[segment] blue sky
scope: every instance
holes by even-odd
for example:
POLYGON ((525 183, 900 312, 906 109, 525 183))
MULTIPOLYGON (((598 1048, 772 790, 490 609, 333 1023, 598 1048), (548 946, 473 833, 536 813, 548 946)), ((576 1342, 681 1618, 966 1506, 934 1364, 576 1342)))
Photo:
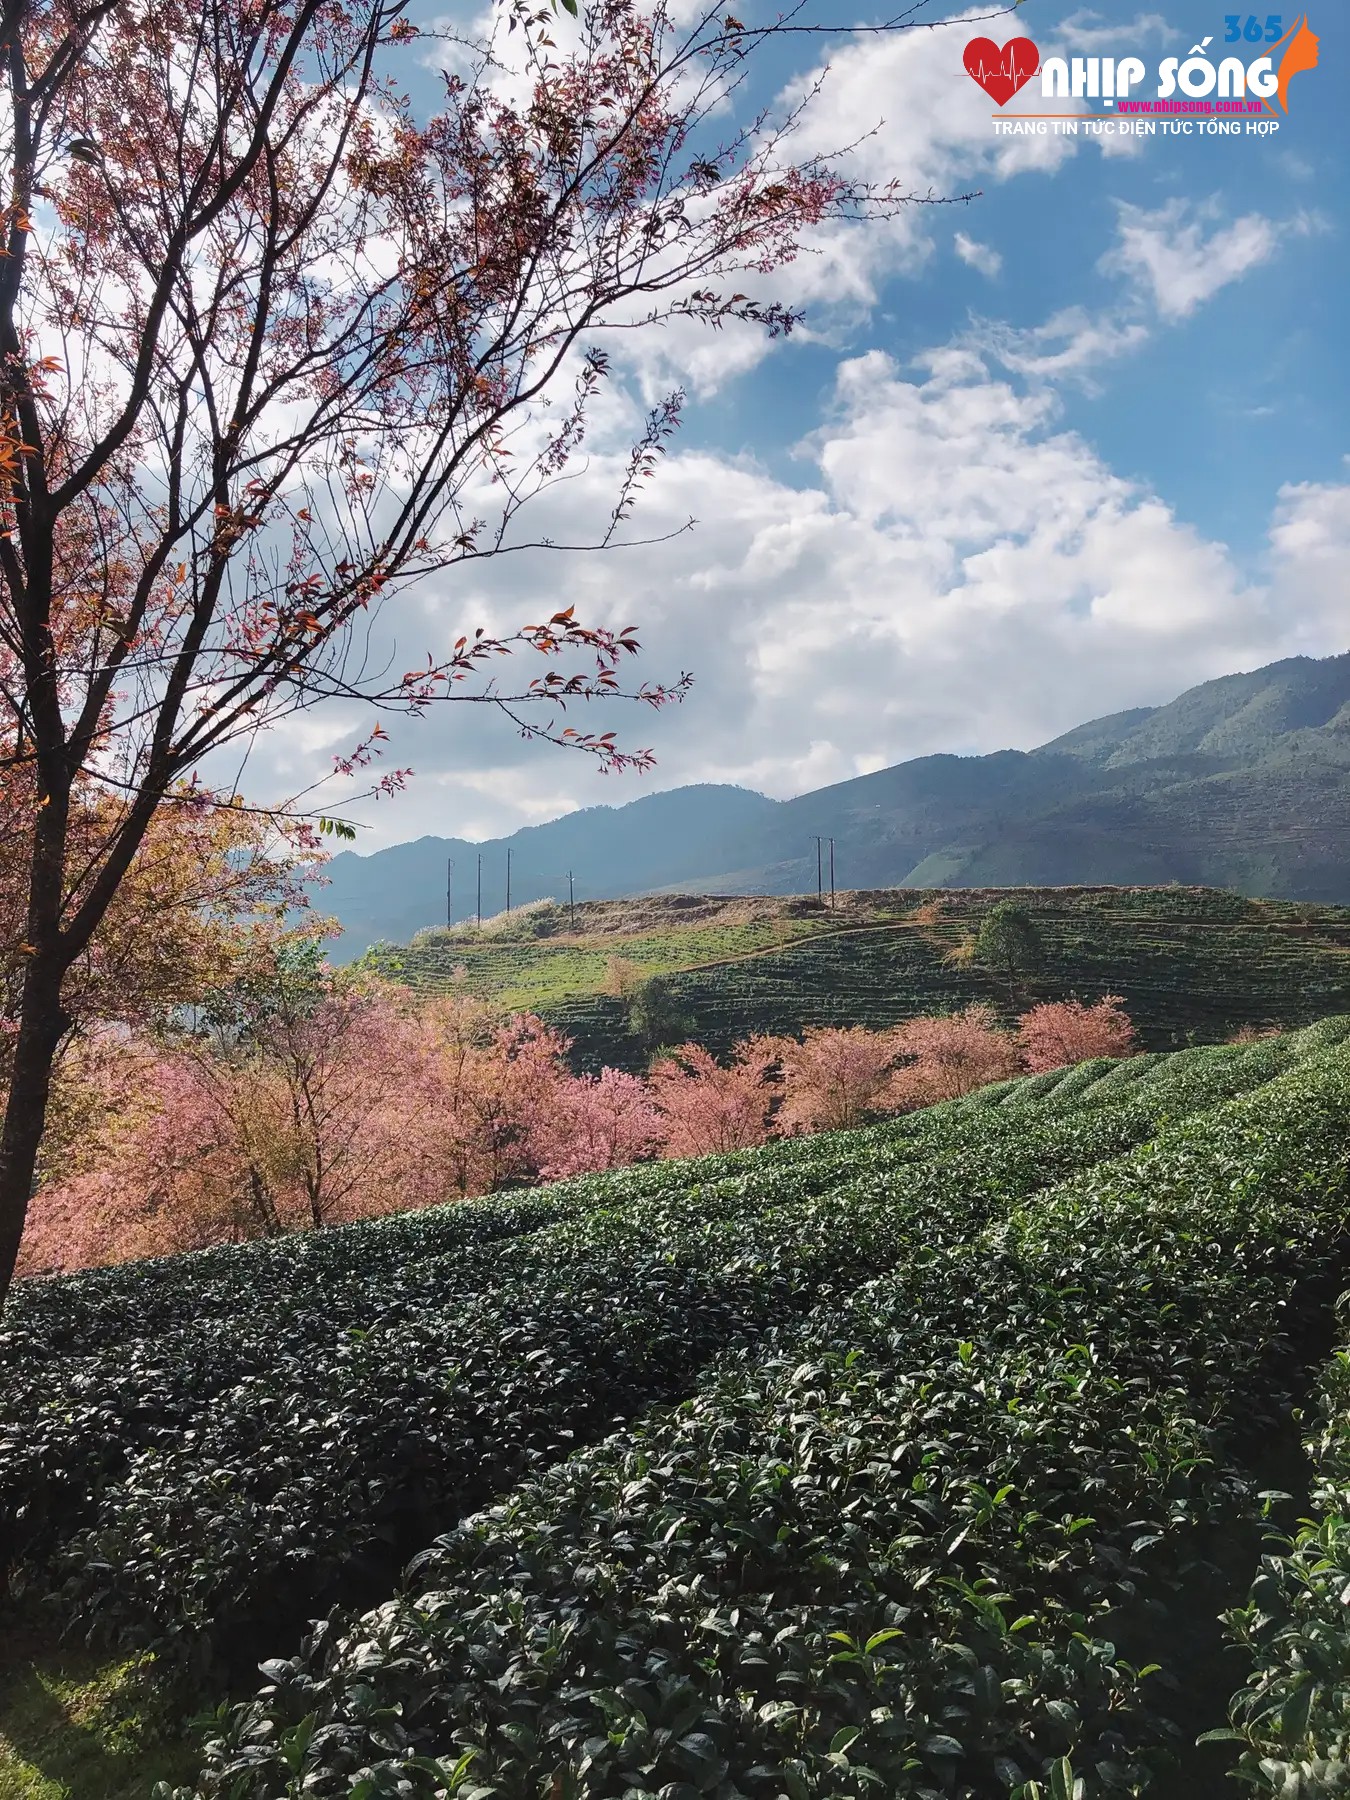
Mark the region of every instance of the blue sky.
MULTIPOLYGON (((1347 129, 1343 95, 1350 70, 1350 9, 1323 4, 1307 14, 1321 39, 1321 65, 1291 84, 1291 113, 1272 142, 1214 137, 1150 141, 1139 155, 1107 157, 1084 148, 1050 172, 982 182, 982 195, 933 226, 935 253, 919 277, 898 276, 885 283, 877 310, 859 324, 852 346, 882 346, 903 360, 981 317, 1031 329, 1068 304, 1108 309, 1123 284, 1097 266, 1115 241, 1117 201, 1152 210, 1180 197, 1205 202, 1227 221, 1254 214, 1279 222, 1302 212, 1316 215, 1320 228, 1288 243, 1191 315, 1154 334, 1128 359, 1095 367, 1092 392, 1071 381, 1059 385, 1065 423, 1089 436, 1113 468, 1159 489, 1184 516, 1246 557, 1261 557, 1272 495, 1283 482, 1335 480, 1343 473, 1350 394, 1350 259, 1344 227, 1347 129), (1003 263, 993 282, 954 253, 957 231, 993 249, 1003 263)), ((1028 0, 1013 21, 950 29, 951 80, 959 92, 966 82, 959 51, 971 35, 1026 36, 1073 48, 1078 20, 1126 53, 1146 44, 1154 56, 1183 53, 1207 34, 1222 39, 1225 13, 1201 0, 1153 11, 1028 0)), ((807 352, 790 382, 779 367, 765 366, 690 419, 690 437, 772 455, 771 439, 792 440, 811 428, 832 379, 835 356, 807 352)), ((1032 110, 1035 81, 1006 111, 1032 110)), ((894 94, 893 112, 904 112, 902 88, 894 94)), ((1302 8, 1280 14, 1290 27, 1302 8)))
MULTIPOLYGON (((993 108, 961 66, 968 38, 1031 36, 1045 54, 1140 55, 1152 73, 1161 58, 1225 34, 1224 11, 1194 0, 1137 9, 1027 0, 1013 19, 855 43, 800 40, 760 71, 760 93, 785 93, 826 59, 831 66, 803 143, 828 149, 876 127, 856 153, 858 172, 946 195, 982 190, 968 205, 916 208, 894 225, 837 228, 772 287, 807 308, 807 329, 774 347, 737 331, 701 343, 670 332, 624 348, 613 456, 600 447, 568 508, 611 494, 621 431, 655 394, 680 381, 692 399, 643 521, 654 535, 693 513, 699 528, 673 545, 594 559, 516 560, 419 594, 399 637, 421 630, 429 645, 469 624, 505 626, 563 595, 589 618, 638 626, 653 678, 691 667, 699 681, 687 705, 662 717, 605 720, 660 753, 656 775, 602 782, 584 762, 447 715, 400 730, 394 755, 418 771, 406 795, 364 811, 363 850, 430 831, 482 838, 568 810, 691 781, 725 779, 783 796, 927 752, 1029 747, 1093 715, 1166 700, 1196 681, 1296 653, 1329 654, 1350 646, 1344 575, 1350 557, 1345 108, 1350 16, 1323 0, 1307 16, 1320 38, 1320 66, 1292 82, 1289 115, 1273 138, 996 139, 993 108)), ((300 738, 275 735, 263 774, 282 787, 351 728, 342 717, 300 738)), ((1007 116, 1042 107, 1035 81, 1004 110, 1007 116)), ((839 21, 841 0, 821 0, 814 17, 839 21)))

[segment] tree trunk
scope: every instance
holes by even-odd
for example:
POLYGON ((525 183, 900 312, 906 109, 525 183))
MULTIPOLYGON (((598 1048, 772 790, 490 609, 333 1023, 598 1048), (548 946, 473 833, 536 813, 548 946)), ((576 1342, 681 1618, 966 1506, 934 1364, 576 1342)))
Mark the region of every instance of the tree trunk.
POLYGON ((34 712, 55 748, 38 754, 38 804, 33 828, 24 952, 28 956, 19 1009, 19 1022, 0 1144, 0 1311, 11 1284, 33 1190, 47 1114, 54 1065, 62 1039, 72 1022, 61 1001, 63 984, 71 953, 60 937, 71 793, 54 685, 48 672, 55 665, 48 634, 43 632, 43 678, 31 684, 34 712))
POLYGON ((307 1170, 305 1180, 312 1229, 320 1229, 323 1223, 322 1180, 313 1171, 307 1170))
POLYGON ((283 1235, 284 1231, 275 1199, 269 1184, 255 1163, 249 1162, 249 1186, 254 1215, 260 1226, 261 1234, 265 1239, 283 1235))
POLYGON ((9 1094, 0 1141, 0 1308, 12 1280, 34 1182, 45 1123, 53 1068, 61 1040, 71 1022, 61 1003, 61 972, 56 966, 30 966, 25 984, 9 1094))

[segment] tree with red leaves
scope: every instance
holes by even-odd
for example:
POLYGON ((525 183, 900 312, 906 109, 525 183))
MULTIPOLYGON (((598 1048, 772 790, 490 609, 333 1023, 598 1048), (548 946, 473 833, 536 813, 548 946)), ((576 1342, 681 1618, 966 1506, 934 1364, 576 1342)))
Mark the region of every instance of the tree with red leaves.
POLYGON ((1001 1028, 994 1008, 976 1003, 958 1014, 915 1018, 897 1029, 893 1037, 897 1051, 910 1060, 896 1072, 887 1090, 884 1103, 892 1110, 907 1111, 961 1096, 983 1085, 1018 1074, 1020 1066, 1016 1043, 1011 1034, 1001 1028))
MULTIPOLYGON (((457 45, 439 112, 420 119, 398 80, 400 59, 426 60, 403 0, 4 0, 0 312, 0 770, 31 782, 33 811, 20 868, 24 956, 0 1154, 0 1298, 8 1286, 32 1189, 56 1056, 70 1023, 66 988, 163 805, 228 801, 203 781, 202 761, 325 699, 415 714, 444 699, 497 709, 527 734, 582 748, 608 767, 646 758, 563 722, 567 703, 629 697, 656 707, 682 695, 686 681, 625 688, 618 669, 638 647, 633 631, 585 626, 567 604, 506 635, 461 635, 410 667, 386 669, 374 620, 421 579, 526 547, 520 516, 532 497, 566 475, 609 367, 601 336, 685 317, 714 327, 736 318, 784 333, 794 314, 737 286, 788 261, 820 221, 888 212, 908 197, 850 184, 836 161, 790 157, 801 109, 728 128, 725 102, 774 38, 809 29, 795 12, 765 27, 636 0, 587 0, 568 48, 548 38, 574 26, 512 0, 496 15, 516 30, 476 49, 457 45), (80 785, 94 783, 101 801, 94 840, 71 851, 80 785), (548 659, 548 672, 507 683, 491 674, 516 652, 548 659)), ((571 548, 616 544, 678 418, 678 394, 653 408, 605 521, 571 548)), ((341 766, 367 768, 387 734, 379 718, 341 766)), ((928 28, 917 7, 880 29, 928 28)))
POLYGON ((1077 1000, 1043 1003, 1032 1008, 1018 1020, 1017 1039, 1026 1069, 1032 1072, 1042 1072, 1097 1058, 1124 1058, 1134 1055, 1138 1048, 1133 1024, 1124 1010, 1121 996, 1108 996, 1091 1006, 1077 1000))

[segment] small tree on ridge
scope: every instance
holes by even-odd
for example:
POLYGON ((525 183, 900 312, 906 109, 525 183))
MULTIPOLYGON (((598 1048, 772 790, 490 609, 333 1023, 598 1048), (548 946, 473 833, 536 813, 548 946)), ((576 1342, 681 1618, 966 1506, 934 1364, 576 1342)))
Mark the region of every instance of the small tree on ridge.
POLYGON ((1028 979, 1043 966, 1044 952, 1040 933, 1027 909, 1014 901, 1003 901, 996 904, 982 921, 975 943, 975 959, 1006 987, 1010 1004, 1014 1004, 1025 989, 1028 979))

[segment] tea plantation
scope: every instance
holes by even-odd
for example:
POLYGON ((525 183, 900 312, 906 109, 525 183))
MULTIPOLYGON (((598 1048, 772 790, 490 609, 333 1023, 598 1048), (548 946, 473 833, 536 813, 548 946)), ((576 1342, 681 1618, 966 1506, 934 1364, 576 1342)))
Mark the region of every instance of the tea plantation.
MULTIPOLYGON (((163 1738, 198 1744, 154 1790, 162 1800, 460 1795, 461 1800, 757 1800, 900 1795, 925 1800, 1336 1793, 1347 1745, 1345 1606, 1350 1574, 1350 1348, 1335 1350, 1350 1223, 1350 1018, 1253 1044, 1097 1063, 1001 1086, 888 1124, 699 1162, 658 1164, 330 1232, 91 1273, 17 1290, 0 1331, 0 1546, 16 1616, 59 1623, 118 1668, 145 1651, 166 1724, 142 1761, 143 1797, 170 1765, 163 1738), (195 1737, 183 1721, 213 1695, 220 1704, 195 1737)), ((78 1783, 8 1788, 0 1702, 0 1794, 80 1795, 78 1783)))
POLYGON ((608 958, 621 956, 638 975, 664 974, 697 1039, 720 1051, 750 1032, 798 1033, 808 1025, 889 1026, 913 1016, 985 1001, 1008 1013, 1009 997, 993 973, 944 960, 999 898, 1013 897, 1030 912, 1044 944, 1045 961, 1023 1001, 1120 994, 1149 1049, 1220 1039, 1245 1024, 1302 1025, 1350 1006, 1350 909, 1253 900, 1214 890, 1182 887, 895 891, 841 895, 833 912, 811 899, 696 901, 686 896, 578 907, 577 931, 530 937, 540 922, 522 918, 519 936, 427 931, 406 947, 379 950, 374 964, 422 992, 456 988, 508 1008, 538 1011, 572 1037, 578 1067, 643 1067, 647 1055, 629 1029, 625 1004, 604 991, 608 958))

